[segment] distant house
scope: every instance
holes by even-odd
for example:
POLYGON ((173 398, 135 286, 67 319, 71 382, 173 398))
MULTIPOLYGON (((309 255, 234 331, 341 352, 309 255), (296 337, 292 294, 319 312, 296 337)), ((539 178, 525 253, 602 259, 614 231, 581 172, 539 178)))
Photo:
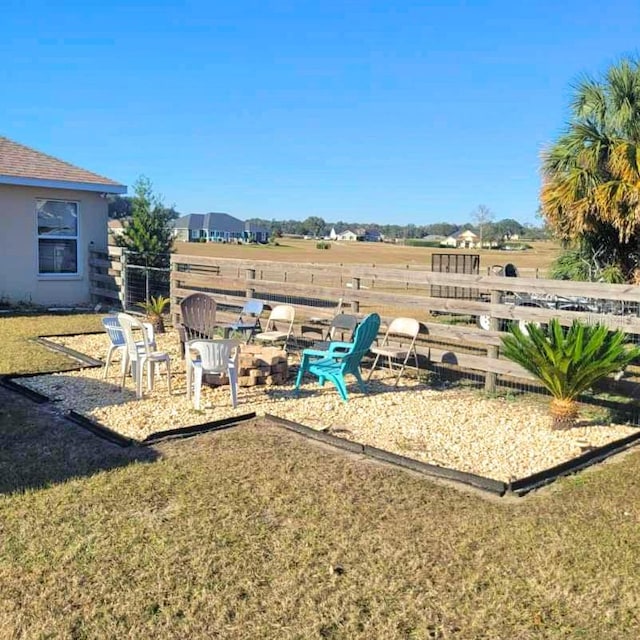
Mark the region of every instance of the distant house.
POLYGON ((381 234, 378 230, 374 229, 365 229, 362 233, 358 235, 358 239, 362 241, 369 242, 381 242, 383 238, 381 234))
POLYGON ((254 242, 264 243, 268 241, 269 234, 267 230, 254 223, 242 221, 226 213, 211 212, 204 214, 187 214, 177 219, 174 223, 174 237, 178 240, 189 242, 205 241, 210 242, 233 242, 237 243, 254 242))
POLYGON ((349 230, 345 230, 345 231, 339 234, 337 234, 337 240, 340 241, 356 241, 358 237, 357 234, 349 230))
POLYGON ((330 240, 334 240, 334 241, 338 239, 338 235, 336 232, 334 227, 332 227, 328 237, 330 240))
POLYGON ((108 194, 126 194, 127 186, 0 136, 0 220, 2 227, 0 238, 0 296, 15 301, 28 301, 38 304, 68 306, 89 303, 91 298, 88 268, 88 250, 90 246, 103 250, 107 249, 108 194))
POLYGON ((434 234, 429 234, 422 237, 422 240, 426 242, 433 243, 438 243, 442 244, 446 239, 446 236, 434 234))
POLYGON ((446 238, 441 244, 444 246, 459 248, 475 248, 480 246, 480 237, 471 230, 462 230, 446 238))
POLYGON ((116 237, 123 235, 125 230, 125 221, 122 219, 110 219, 108 222, 108 243, 111 245, 116 245, 116 237))

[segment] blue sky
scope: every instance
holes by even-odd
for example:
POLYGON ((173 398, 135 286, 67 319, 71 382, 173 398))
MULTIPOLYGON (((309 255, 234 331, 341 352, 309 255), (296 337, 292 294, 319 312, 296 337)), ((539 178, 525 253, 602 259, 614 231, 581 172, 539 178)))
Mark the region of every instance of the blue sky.
POLYGON ((540 150, 557 136, 566 120, 571 84, 584 73, 598 73, 625 54, 636 54, 640 23, 640 3, 629 1, 467 1, 317 0, 206 2, 185 0, 180 2, 109 1, 95 7, 85 1, 36 2, 4 0, 0 25, 0 134, 131 185, 140 174, 149 176, 167 204, 175 204, 180 212, 226 211, 239 217, 296 218, 318 215, 328 220, 424 224, 440 221, 465 222, 478 204, 485 204, 498 216, 536 222, 540 150))

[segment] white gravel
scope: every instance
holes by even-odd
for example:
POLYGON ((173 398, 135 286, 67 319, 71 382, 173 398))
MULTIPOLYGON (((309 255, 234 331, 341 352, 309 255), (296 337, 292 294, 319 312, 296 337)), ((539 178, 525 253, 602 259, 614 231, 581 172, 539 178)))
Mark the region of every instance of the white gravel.
MULTIPOLYGON (((567 431, 554 431, 544 403, 538 397, 490 398, 475 390, 457 388, 437 390, 417 381, 404 378, 396 390, 385 372, 375 374, 366 395, 359 392, 355 383, 349 387, 350 399, 344 404, 330 383, 322 388, 309 379, 297 397, 293 392, 293 371, 287 386, 239 388, 237 409, 232 409, 228 387, 203 387, 202 411, 195 411, 186 397, 184 362, 179 358, 177 341, 172 334, 158 336, 158 348, 172 355, 172 395, 168 395, 165 377, 157 378, 154 390, 138 402, 135 397, 132 381, 128 379, 124 392, 119 386, 119 362, 113 364, 105 381, 102 368, 25 378, 17 381, 56 400, 61 410, 74 409, 129 437, 141 439, 155 432, 253 412, 259 415, 268 413, 419 460, 506 481, 535 473, 579 455, 587 448, 600 446, 636 432, 635 426, 617 424, 596 425, 587 423, 567 431)), ((97 358, 104 359, 108 344, 106 334, 55 339, 60 343, 97 358)))

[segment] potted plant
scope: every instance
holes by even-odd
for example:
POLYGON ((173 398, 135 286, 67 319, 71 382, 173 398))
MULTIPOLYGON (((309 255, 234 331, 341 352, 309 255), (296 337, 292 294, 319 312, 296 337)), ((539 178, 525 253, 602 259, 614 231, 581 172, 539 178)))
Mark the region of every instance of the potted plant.
POLYGON ((640 356, 640 348, 625 345, 626 336, 620 331, 611 332, 604 325, 585 325, 576 320, 566 331, 554 317, 546 329, 532 323, 527 324, 525 333, 518 325, 509 326, 510 335, 503 337, 503 354, 534 375, 553 397, 550 408, 554 428, 569 428, 575 425, 578 415, 577 398, 601 378, 624 369, 629 363, 640 356))
POLYGON ((160 295, 156 297, 151 296, 150 300, 137 303, 137 305, 144 309, 148 321, 153 325, 155 333, 164 333, 165 330, 163 314, 165 309, 171 300, 160 295))

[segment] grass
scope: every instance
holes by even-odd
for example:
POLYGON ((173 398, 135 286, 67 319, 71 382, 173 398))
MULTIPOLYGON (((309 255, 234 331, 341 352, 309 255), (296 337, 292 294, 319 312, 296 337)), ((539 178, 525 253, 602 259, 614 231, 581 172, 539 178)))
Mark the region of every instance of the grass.
MULTIPOLYGON (((637 594, 640 590, 640 456, 635 452, 520 501, 492 501, 314 444, 264 423, 165 444, 152 449, 118 449, 63 421, 51 412, 0 389, 0 638, 123 638, 431 639, 638 638, 637 594)), ((95 328, 96 317, 32 318, 27 328, 22 318, 0 318, 0 332, 31 351, 20 365, 44 371, 52 366, 50 354, 26 340, 37 333, 95 328)), ((2 351, 2 370, 12 367, 2 351)))
POLYGON ((78 365, 61 354, 49 351, 32 340, 39 335, 65 333, 70 334, 89 331, 97 331, 101 329, 100 316, 94 315, 26 315, 9 318, 0 318, 0 322, 2 341, 2 350, 0 354, 0 374, 40 372, 73 368, 78 365))

